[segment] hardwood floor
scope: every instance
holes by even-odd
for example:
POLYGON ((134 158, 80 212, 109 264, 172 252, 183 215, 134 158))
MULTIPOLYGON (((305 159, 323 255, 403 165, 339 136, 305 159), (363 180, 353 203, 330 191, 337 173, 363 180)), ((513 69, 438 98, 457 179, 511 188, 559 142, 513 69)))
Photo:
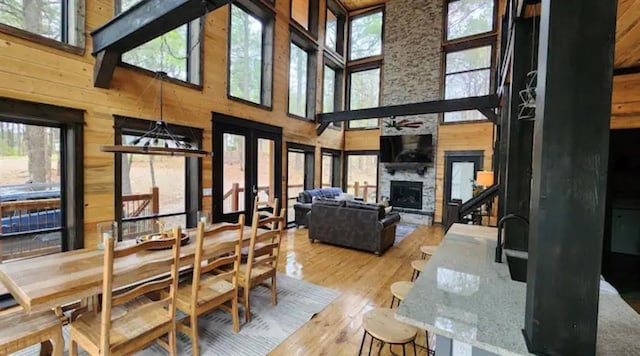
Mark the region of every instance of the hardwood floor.
MULTIPOLYGON (((362 339, 362 314, 375 307, 388 307, 391 301, 390 284, 402 280, 410 280, 412 272, 410 265, 411 261, 420 258, 419 246, 426 244, 438 245, 443 236, 442 226, 420 226, 398 244, 379 257, 373 254, 320 243, 313 244, 308 241, 306 229, 290 229, 281 246, 281 258, 278 269, 291 276, 339 291, 341 295, 311 320, 276 348, 270 355, 356 355, 362 339)), ((417 340, 420 345, 425 345, 424 333, 420 333, 417 340)), ((397 354, 402 352, 401 346, 394 346, 393 351, 397 354)), ((418 348, 418 355, 426 355, 425 348, 418 348)), ((388 346, 383 349, 382 355, 390 355, 388 346)), ((408 354, 414 354, 408 348, 408 354)))

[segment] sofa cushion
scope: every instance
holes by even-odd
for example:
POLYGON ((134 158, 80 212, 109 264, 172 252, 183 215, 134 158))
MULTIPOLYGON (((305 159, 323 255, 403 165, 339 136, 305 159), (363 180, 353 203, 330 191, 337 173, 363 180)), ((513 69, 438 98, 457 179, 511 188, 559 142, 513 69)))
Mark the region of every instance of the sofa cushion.
POLYGON ((368 210, 373 210, 378 211, 378 219, 382 219, 385 217, 386 213, 384 207, 384 206, 376 204, 370 204, 362 202, 356 201, 346 201, 346 207, 349 208, 368 210))
POLYGON ((333 187, 331 188, 326 188, 305 190, 299 194, 298 201, 302 203, 312 203, 314 197, 334 198, 342 194, 342 189, 333 187))
POLYGON ((345 206, 345 202, 343 201, 331 199, 327 198, 317 197, 314 200, 313 204, 316 204, 326 206, 343 207, 345 206))

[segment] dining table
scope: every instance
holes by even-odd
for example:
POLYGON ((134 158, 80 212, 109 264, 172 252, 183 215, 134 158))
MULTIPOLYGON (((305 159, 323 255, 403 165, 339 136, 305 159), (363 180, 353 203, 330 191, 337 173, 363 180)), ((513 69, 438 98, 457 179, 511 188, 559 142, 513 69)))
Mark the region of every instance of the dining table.
MULTIPOLYGON (((0 281, 27 313, 31 313, 49 310, 95 296, 102 292, 102 284, 104 264, 104 251, 95 247, 75 250, 0 264, 0 281)), ((170 257, 172 250, 143 251, 118 259, 114 263, 114 274, 130 276, 136 280, 120 278, 114 280, 114 288, 122 288, 138 281, 161 276, 163 272, 141 267, 149 262, 170 257), (126 272, 138 270, 134 275, 126 272)), ((185 269, 191 268, 194 261, 196 228, 186 231, 191 241, 180 248, 180 268, 185 269)), ((225 231, 214 237, 205 239, 203 246, 205 256, 220 243, 237 239, 238 231, 225 231)), ((251 235, 251 227, 245 226, 242 234, 243 246, 248 245, 251 235)), ((136 244, 135 240, 119 241, 116 249, 136 244)), ((212 224, 209 230, 226 223, 212 224)))

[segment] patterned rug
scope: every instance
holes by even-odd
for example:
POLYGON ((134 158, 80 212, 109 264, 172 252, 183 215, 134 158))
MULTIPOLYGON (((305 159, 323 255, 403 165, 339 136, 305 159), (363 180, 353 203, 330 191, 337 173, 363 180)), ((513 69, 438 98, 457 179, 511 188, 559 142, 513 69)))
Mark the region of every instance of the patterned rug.
MULTIPOLYGON (((199 343, 201 355, 266 355, 315 315, 321 311, 340 294, 335 291, 278 273, 278 305, 272 306, 270 290, 262 287, 254 288, 251 292, 251 307, 253 316, 251 323, 243 324, 244 316, 241 308, 240 317, 241 329, 238 334, 233 333, 230 314, 220 310, 215 311, 199 318, 199 343)), ((190 337, 178 332, 178 355, 191 355, 191 344, 190 337)), ((154 345, 137 354, 146 356, 167 354, 159 345, 154 345)), ((35 356, 39 355, 39 346, 33 346, 14 355, 35 356)), ((65 341, 67 338, 67 331, 65 327, 65 341)), ((64 355, 68 355, 67 348, 64 355)), ((68 348, 67 341, 64 347, 68 348)))
POLYGON ((397 224, 396 227, 396 235, 394 245, 400 244, 399 243, 416 229, 416 225, 402 224, 397 224))

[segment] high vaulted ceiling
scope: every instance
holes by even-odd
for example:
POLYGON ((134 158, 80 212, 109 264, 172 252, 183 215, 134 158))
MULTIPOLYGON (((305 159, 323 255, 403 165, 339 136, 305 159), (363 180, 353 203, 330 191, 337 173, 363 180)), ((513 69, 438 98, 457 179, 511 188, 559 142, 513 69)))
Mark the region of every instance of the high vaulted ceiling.
POLYGON ((380 4, 385 2, 385 0, 341 0, 341 2, 348 8, 346 9, 353 10, 360 9, 374 5, 380 4))
POLYGON ((623 68, 636 67, 640 66, 640 0, 618 0, 618 7, 616 35, 615 57, 614 64, 615 68, 623 68))

